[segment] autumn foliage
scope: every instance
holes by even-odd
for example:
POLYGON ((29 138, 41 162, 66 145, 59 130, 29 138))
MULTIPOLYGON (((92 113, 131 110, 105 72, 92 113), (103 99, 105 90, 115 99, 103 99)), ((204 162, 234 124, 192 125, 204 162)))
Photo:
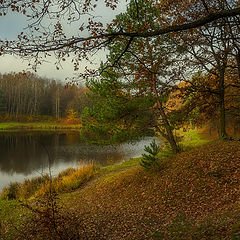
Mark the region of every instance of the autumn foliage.
MULTIPOLYGON (((140 166, 136 166, 104 174, 87 186, 68 195, 61 196, 60 202, 65 206, 59 210, 57 218, 60 233, 69 223, 74 234, 82 239, 187 239, 232 239, 239 234, 239 201, 240 158, 240 146, 238 141, 226 142, 217 141, 177 155, 170 160, 162 170, 154 173, 143 170, 140 166), (62 215, 67 219, 63 222, 62 215)), ((41 239, 43 225, 38 225, 34 222, 29 222, 28 229, 23 229, 27 237, 35 227, 35 239, 41 239)))

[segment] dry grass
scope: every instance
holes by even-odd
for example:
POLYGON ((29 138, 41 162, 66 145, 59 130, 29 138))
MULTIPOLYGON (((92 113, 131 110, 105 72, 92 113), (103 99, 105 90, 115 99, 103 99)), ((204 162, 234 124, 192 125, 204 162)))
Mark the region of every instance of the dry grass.
POLYGON ((71 168, 66 170, 58 175, 58 177, 54 178, 52 182, 48 182, 41 187, 35 194, 35 196, 43 195, 44 193, 48 191, 51 186, 57 193, 61 193, 70 191, 74 190, 78 188, 88 181, 95 175, 97 171, 95 166, 93 165, 95 164, 90 164, 88 165, 84 165, 76 169, 71 168))
POLYGON ((56 177, 52 179, 47 175, 37 177, 30 179, 25 180, 23 184, 16 183, 12 183, 7 187, 3 189, 1 194, 1 198, 10 200, 13 199, 28 199, 32 197, 42 195, 49 190, 50 186, 58 193, 75 190, 85 183, 96 174, 97 170, 93 163, 88 165, 83 165, 76 169, 72 168, 67 169, 62 172, 56 177))

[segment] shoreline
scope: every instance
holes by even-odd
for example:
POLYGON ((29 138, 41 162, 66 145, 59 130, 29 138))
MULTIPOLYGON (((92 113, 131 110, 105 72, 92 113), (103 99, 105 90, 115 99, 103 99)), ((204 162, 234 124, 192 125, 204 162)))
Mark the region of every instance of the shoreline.
MULTIPOLYGON (((118 235, 124 240, 127 235, 132 239, 176 239, 188 239, 199 236, 195 239, 214 239, 208 236, 225 237, 238 236, 239 216, 238 190, 239 182, 239 171, 234 171, 235 167, 240 167, 238 159, 239 142, 209 141, 207 145, 201 144, 196 147, 196 142, 192 138, 194 147, 171 158, 162 169, 156 172, 146 171, 138 165, 139 159, 130 159, 121 164, 112 165, 98 169, 97 173, 86 181, 78 188, 58 194, 58 202, 62 208, 59 214, 69 215, 69 222, 61 222, 60 228, 65 229, 66 226, 75 226, 82 239, 118 239, 118 235), (158 236, 164 236, 164 238, 158 238, 158 236)), ((19 230, 25 230, 27 235, 32 233, 24 226, 29 226, 28 218, 37 217, 32 212, 20 205, 18 201, 0 200, 0 222, 8 234, 10 229, 7 220, 17 225, 19 230)), ((34 203, 38 200, 33 198, 28 201, 29 205, 35 207, 34 203)), ((188 134, 188 144, 190 139, 194 134, 188 134)), ((12 239, 19 232, 13 232, 12 239)))
POLYGON ((51 122, 31 122, 27 123, 15 122, 3 122, 5 123, 0 123, 0 132, 17 131, 49 131, 68 130, 73 130, 78 131, 82 128, 81 124, 67 124, 51 122))

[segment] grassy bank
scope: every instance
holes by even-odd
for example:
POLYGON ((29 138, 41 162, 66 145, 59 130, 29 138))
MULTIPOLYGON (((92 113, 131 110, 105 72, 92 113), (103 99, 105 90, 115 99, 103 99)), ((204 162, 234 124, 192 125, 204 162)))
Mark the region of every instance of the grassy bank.
POLYGON ((48 174, 30 179, 26 179, 22 184, 16 183, 10 183, 9 186, 4 187, 0 195, 0 198, 4 200, 13 200, 15 199, 24 200, 37 197, 42 196, 51 189, 53 191, 59 194, 60 193, 72 191, 78 188, 91 179, 95 175, 97 174, 98 170, 92 163, 88 165, 84 165, 77 168, 69 168, 59 173, 58 176, 49 178, 51 177, 48 174))
POLYGON ((67 129, 78 130, 81 128, 81 124, 66 124, 55 122, 30 122, 26 123, 16 122, 7 122, 3 123, 0 123, 0 131, 4 131, 21 130, 50 130, 48 131, 57 130, 62 130, 67 129))
MULTIPOLYGON (((240 205, 239 201, 240 197, 239 187, 240 183, 240 142, 236 141, 223 142, 219 141, 209 142, 205 139, 200 138, 198 133, 190 132, 185 135, 183 145, 186 151, 175 156, 170 156, 164 168, 158 171, 145 171, 139 164, 140 159, 132 159, 121 164, 98 169, 97 174, 89 181, 76 190, 58 195, 58 202, 61 207, 59 211, 58 231, 63 234, 73 235, 78 239, 177 239, 181 240, 196 239, 230 239, 235 240, 240 238, 240 220, 239 215, 240 205)), ((31 236, 35 230, 33 239, 46 239, 46 230, 34 213, 23 208, 15 201, 0 200, 0 223, 2 236, 6 238, 9 232, 16 232, 11 236, 17 239, 22 239, 17 237, 16 230, 13 225, 18 227, 20 222, 25 223, 20 228, 26 236, 31 236), (39 224, 34 225, 36 219, 39 224), (27 220, 31 216, 31 221, 27 220)), ((55 236, 48 239, 61 239, 55 236)), ((35 200, 31 200, 31 204, 35 205, 35 200)))

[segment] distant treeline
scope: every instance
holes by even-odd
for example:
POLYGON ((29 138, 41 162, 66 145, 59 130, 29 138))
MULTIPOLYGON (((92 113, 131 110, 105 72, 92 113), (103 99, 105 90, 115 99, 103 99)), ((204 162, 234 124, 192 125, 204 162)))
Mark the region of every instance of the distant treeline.
POLYGON ((87 95, 86 94, 87 90, 83 87, 73 86, 68 86, 60 82, 43 78, 31 73, 12 73, 8 74, 2 75, 0 79, 0 113, 2 114, 15 115, 13 116, 24 115, 34 116, 43 115, 48 115, 56 117, 56 118, 65 117, 68 111, 72 110, 76 112, 80 115, 84 107, 88 105, 87 95))

